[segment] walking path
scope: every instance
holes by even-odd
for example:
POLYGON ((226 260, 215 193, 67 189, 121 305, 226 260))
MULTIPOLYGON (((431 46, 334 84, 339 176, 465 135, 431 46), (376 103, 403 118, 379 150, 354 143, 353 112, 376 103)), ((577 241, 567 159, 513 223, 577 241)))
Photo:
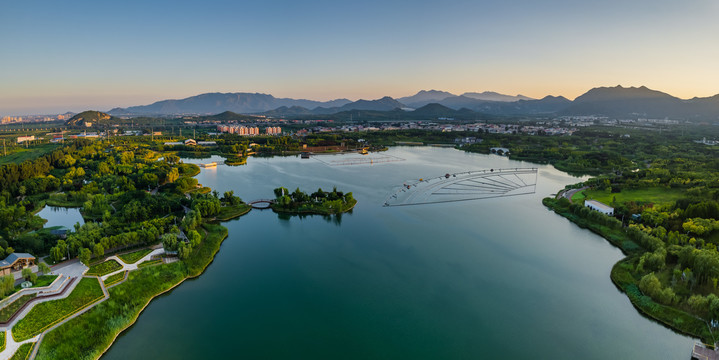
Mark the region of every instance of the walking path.
POLYGON ((34 346, 32 351, 28 359, 34 359, 37 354, 39 348, 39 344, 47 333, 64 324, 74 318, 83 314, 99 304, 107 300, 110 296, 105 286, 103 281, 99 281, 104 294, 104 297, 98 301, 95 302, 83 309, 70 316, 51 327, 42 332, 40 335, 36 336, 36 342, 38 345, 34 346))
POLYGON ((559 193, 557 198, 561 197, 560 196, 565 198, 572 202, 572 197, 578 192, 588 189, 590 187, 585 186, 584 187, 577 189, 572 189, 565 191, 559 193))
MULTIPOLYGON (((43 334, 51 329, 30 339, 18 342, 15 341, 12 335, 12 327, 23 318, 39 303, 61 299, 68 297, 72 292, 79 282, 79 277, 75 276, 75 281, 69 281, 70 277, 65 273, 76 275, 81 269, 80 277, 89 268, 78 262, 74 262, 62 267, 55 268, 53 272, 58 274, 63 280, 54 282, 60 285, 53 284, 53 291, 47 289, 42 294, 49 295, 60 294, 57 296, 53 296, 34 301, 25 308, 8 323, 4 326, 0 326, 0 331, 6 331, 6 348, 0 354, 0 360, 10 359, 22 344, 30 342, 38 342, 43 334)), ((107 293, 103 285, 103 290, 106 294, 107 299, 107 293)))
POLYGON ((43 295, 51 295, 46 298, 33 301, 19 313, 8 323, 0 327, 0 331, 6 331, 6 348, 0 354, 0 360, 6 360, 12 357, 22 344, 29 343, 36 343, 28 359, 34 359, 37 354, 39 347, 38 345, 46 334, 76 317, 81 315, 109 298, 109 294, 104 282, 108 277, 121 272, 136 270, 139 264, 150 259, 154 256, 164 253, 164 249, 160 247, 152 250, 151 252, 133 264, 128 264, 123 261, 117 256, 110 256, 106 260, 115 260, 124 267, 123 268, 98 278, 104 294, 104 297, 47 329, 40 334, 32 338, 19 342, 15 342, 12 335, 12 328, 19 320, 23 318, 38 304, 43 302, 61 299, 65 298, 70 295, 88 269, 89 268, 78 261, 69 261, 52 267, 52 274, 59 274, 59 281, 57 280, 48 287, 35 289, 36 291, 23 293, 26 294, 36 292, 43 295))
POLYGON ((123 266, 123 268, 102 276, 101 279, 103 282, 109 277, 118 273, 125 271, 129 271, 138 269, 138 265, 143 262, 151 259, 152 256, 162 254, 164 251, 163 247, 158 249, 155 249, 147 255, 139 260, 132 264, 127 264, 123 261, 117 256, 112 256, 108 257, 105 261, 112 260, 116 261, 123 266))

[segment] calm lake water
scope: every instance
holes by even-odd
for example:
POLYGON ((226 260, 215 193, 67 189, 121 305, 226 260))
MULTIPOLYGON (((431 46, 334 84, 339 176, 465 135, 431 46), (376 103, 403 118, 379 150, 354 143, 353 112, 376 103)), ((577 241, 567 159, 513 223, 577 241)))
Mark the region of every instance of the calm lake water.
POLYGON ((80 212, 80 208, 67 208, 61 207, 45 206, 37 215, 44 219, 48 220, 44 227, 47 228, 55 226, 64 226, 74 231, 74 225, 77 223, 84 224, 84 220, 80 212))
MULTIPOLYGON (((246 166, 203 169, 198 179, 203 184, 221 192, 232 190, 246 201, 272 197, 273 187, 297 188, 352 191, 359 203, 351 214, 329 220, 320 216, 284 219, 270 211, 256 211, 225 224, 230 232, 214 261, 200 278, 187 281, 170 293, 153 301, 130 330, 118 339, 103 359, 289 358, 294 359, 464 359, 492 358, 593 359, 688 359, 694 341, 641 316, 609 280, 610 267, 624 256, 606 241, 542 207, 541 199, 578 180, 548 166, 540 166, 537 194, 454 203, 382 208, 385 198, 397 186, 408 180, 468 170, 534 166, 500 157, 465 153, 451 149, 419 147, 392 149, 387 153, 407 160, 384 164, 331 167, 313 159, 285 158, 250 158, 246 166)), ((195 163, 221 160, 186 160, 195 163)))

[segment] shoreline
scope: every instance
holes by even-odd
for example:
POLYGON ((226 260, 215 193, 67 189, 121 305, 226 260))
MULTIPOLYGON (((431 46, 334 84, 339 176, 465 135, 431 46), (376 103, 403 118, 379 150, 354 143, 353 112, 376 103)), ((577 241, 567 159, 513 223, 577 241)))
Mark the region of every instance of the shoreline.
POLYGON ((556 204, 556 198, 546 198, 541 201, 547 208, 582 229, 588 230, 601 237, 610 244, 621 251, 624 257, 615 263, 610 270, 610 279, 615 287, 628 299, 637 312, 646 318, 651 320, 678 334, 691 337, 699 340, 706 344, 712 334, 710 329, 708 333, 702 333, 709 328, 705 321, 679 308, 658 303, 646 295, 642 294, 638 287, 636 278, 627 283, 619 279, 622 275, 633 277, 632 273, 621 274, 621 266, 637 257, 636 250, 628 249, 623 246, 626 241, 641 247, 642 246, 625 236, 615 239, 611 239, 611 234, 604 233, 597 226, 586 226, 576 221, 577 217, 567 216, 561 210, 560 205, 556 204), (691 322, 701 321, 701 326, 697 327, 703 332, 694 332, 687 328, 681 328, 677 325, 691 326, 691 322), (629 287, 636 288, 637 294, 630 294, 629 287), (649 310, 654 307, 654 311, 649 310))
MULTIPOLYGON (((229 231, 226 231, 224 235, 220 241, 217 250, 212 255, 209 262, 204 266, 201 272, 195 275, 188 274, 187 276, 177 283, 169 288, 151 297, 144 306, 140 309, 136 315, 129 324, 118 332, 113 338, 110 343, 95 359, 99 359, 107 352, 117 339, 121 335, 127 330, 134 325, 139 317, 154 299, 167 293, 173 290, 184 282, 189 279, 193 279, 197 278, 204 273, 207 268, 214 262, 215 255, 219 252, 219 249, 223 242, 227 239, 229 235, 229 231)), ((227 230, 223 225, 222 227, 227 230)), ((209 232, 208 235, 209 238, 209 232)))

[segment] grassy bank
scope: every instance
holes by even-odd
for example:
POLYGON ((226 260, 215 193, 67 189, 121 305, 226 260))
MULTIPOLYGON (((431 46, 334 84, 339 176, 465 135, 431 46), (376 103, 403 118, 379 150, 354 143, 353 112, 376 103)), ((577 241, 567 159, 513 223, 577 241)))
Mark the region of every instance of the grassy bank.
POLYGON ((639 286, 641 276, 633 272, 636 263, 645 251, 641 245, 631 240, 623 229, 599 224, 590 220, 580 217, 572 213, 566 205, 566 202, 552 198, 544 198, 543 204, 581 227, 592 231, 603 237, 615 246, 621 249, 627 256, 613 266, 610 277, 613 283, 628 296, 632 304, 644 315, 680 333, 702 339, 703 342, 711 344, 716 341, 713 337, 706 323, 693 315, 675 307, 659 304, 641 292, 639 286))
POLYGON ((249 204, 241 204, 236 206, 225 206, 221 207, 220 211, 216 218, 219 221, 227 221, 234 218, 247 214, 252 208, 249 204))
POLYGON ((153 298, 170 290, 181 283, 184 279, 200 275, 212 261, 222 242, 227 236, 228 232, 226 228, 218 224, 203 224, 206 236, 189 258, 182 262, 144 267, 129 273, 127 280, 108 290, 111 297, 82 315, 70 320, 44 337, 38 352, 37 359, 95 359, 100 357, 110 346, 121 332, 130 327, 153 298))
POLYGON ((197 248, 192 253, 189 258, 184 261, 187 265, 188 277, 194 277, 199 276, 204 270, 213 260, 215 255, 219 250, 221 244, 228 234, 227 228, 218 224, 203 224, 203 227, 206 232, 206 236, 197 248))
POLYGON ((186 271, 181 261, 170 264, 145 268, 130 272, 126 281, 108 290, 111 297, 82 315, 71 320, 46 335, 42 341, 36 359, 89 359, 98 358, 112 343, 117 335, 134 323, 141 312, 152 298, 173 288, 184 280, 186 276, 186 271))

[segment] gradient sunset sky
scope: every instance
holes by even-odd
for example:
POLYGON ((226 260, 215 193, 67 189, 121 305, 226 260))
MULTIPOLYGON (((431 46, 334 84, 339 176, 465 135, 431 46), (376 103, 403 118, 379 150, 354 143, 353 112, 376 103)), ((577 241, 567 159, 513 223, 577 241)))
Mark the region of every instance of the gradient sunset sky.
POLYGON ((683 98, 712 96, 719 93, 719 2, 713 0, 497 1, 336 1, 300 1, 278 0, 256 1, 21 1, 3 1, 0 8, 0 115, 54 113, 146 104, 162 99, 187 97, 205 92, 260 92, 282 97, 318 99, 399 97, 410 95, 422 89, 437 89, 458 93, 486 90, 537 97, 560 94, 571 99, 596 86, 646 86, 683 98))

